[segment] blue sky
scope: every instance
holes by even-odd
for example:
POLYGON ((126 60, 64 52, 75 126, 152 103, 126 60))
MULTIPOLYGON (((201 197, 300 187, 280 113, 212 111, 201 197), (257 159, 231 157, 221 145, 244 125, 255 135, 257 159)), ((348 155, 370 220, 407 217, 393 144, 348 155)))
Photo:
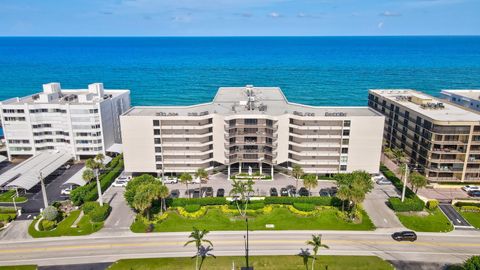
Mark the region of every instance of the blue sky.
POLYGON ((304 35, 480 35, 480 0, 170 0, 57 0, 0 0, 0 36, 246 36, 269 35, 277 36, 304 35))

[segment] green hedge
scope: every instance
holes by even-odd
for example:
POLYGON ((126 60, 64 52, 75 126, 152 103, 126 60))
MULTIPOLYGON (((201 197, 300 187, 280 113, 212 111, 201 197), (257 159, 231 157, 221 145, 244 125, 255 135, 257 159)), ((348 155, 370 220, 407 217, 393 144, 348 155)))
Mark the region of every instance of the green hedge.
POLYGON ((389 205, 394 211, 399 212, 417 211, 421 211, 425 208, 425 203, 417 197, 412 199, 413 198, 405 198, 404 202, 401 202, 401 198, 394 197, 389 199, 389 205))
POLYGON ((340 200, 339 200, 335 197, 266 197, 265 199, 265 203, 268 204, 287 204, 292 205, 295 203, 307 203, 312 204, 318 206, 325 206, 338 205, 340 204, 340 200))
POLYGON ((99 206, 95 208, 91 211, 89 215, 91 219, 92 222, 101 222, 105 220, 107 218, 111 211, 111 206, 107 204, 102 205, 104 206, 99 206))
POLYGON ((55 228, 57 222, 43 219, 39 224, 39 227, 40 231, 49 231, 55 228))
POLYGON ((15 219, 16 215, 15 213, 4 213, 0 214, 0 222, 7 222, 7 223, 15 219))
POLYGON ((199 204, 186 204, 184 208, 186 212, 193 213, 199 211, 201 207, 199 204))
POLYGON ((315 210, 315 205, 310 203, 303 203, 295 202, 294 204, 293 202, 293 207, 297 209, 298 210, 306 212, 310 212, 315 210))
MULTIPOLYGON (((394 186, 395 186, 398 191, 402 192, 403 186, 403 182, 399 178, 395 176, 395 174, 382 164, 380 167, 380 170, 388 180, 390 180, 394 186)), ((413 198, 417 197, 415 193, 407 186, 405 195, 406 195, 407 198, 413 198)))
MULTIPOLYGON (((265 203, 263 200, 259 201, 260 200, 249 201, 247 208, 249 210, 257 210, 261 209, 265 207, 265 203)), ((237 204, 234 202, 230 202, 229 208, 232 209, 237 209, 237 204)), ((244 207, 242 203, 239 207, 242 209, 246 208, 244 207)))
POLYGON ((227 201, 225 197, 207 197, 203 198, 177 198, 171 199, 173 198, 167 198, 166 201, 167 205, 171 207, 185 207, 186 205, 193 204, 197 204, 201 206, 212 205, 223 205, 227 204, 227 201))
POLYGON ((0 207, 0 213, 16 213, 15 208, 13 207, 0 207))
POLYGON ((480 207, 480 203, 472 202, 458 202, 454 204, 456 205, 455 206, 459 207, 466 206, 473 206, 480 207))
POLYGON ((82 207, 83 212, 87 215, 91 213, 92 211, 98 207, 99 207, 99 203, 95 201, 91 201, 89 202, 85 202, 82 207))
POLYGON ((427 201, 426 207, 430 210, 435 210, 439 205, 439 204, 438 200, 432 199, 434 200, 431 200, 427 201))

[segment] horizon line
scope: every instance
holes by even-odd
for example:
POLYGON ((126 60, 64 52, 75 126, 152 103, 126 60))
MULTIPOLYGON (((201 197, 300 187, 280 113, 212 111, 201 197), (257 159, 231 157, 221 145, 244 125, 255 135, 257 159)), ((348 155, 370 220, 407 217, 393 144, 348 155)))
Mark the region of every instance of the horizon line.
POLYGON ((189 35, 191 36, 183 35, 163 35, 165 36, 157 35, 102 35, 77 35, 79 36, 72 35, 68 36, 58 35, 34 35, 14 36, 16 35, 8 36, 4 36, 0 35, 0 38, 251 38, 274 37, 281 37, 279 38, 288 37, 480 37, 480 34, 464 35, 459 35, 455 34, 451 35, 445 34, 447 35, 414 34, 410 35, 237 35, 239 36, 231 35, 189 35))

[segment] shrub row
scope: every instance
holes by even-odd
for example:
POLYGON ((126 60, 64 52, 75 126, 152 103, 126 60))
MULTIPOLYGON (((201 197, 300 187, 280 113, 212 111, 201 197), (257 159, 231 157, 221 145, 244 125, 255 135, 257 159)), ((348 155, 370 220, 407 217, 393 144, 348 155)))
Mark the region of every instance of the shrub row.
POLYGON ((5 222, 7 223, 13 220, 14 218, 15 220, 16 214, 14 213, 4 213, 0 214, 0 222, 5 222))
POLYGON ((13 207, 0 207, 0 213, 16 213, 15 208, 13 207))
POLYGON ((336 206, 341 204, 341 202, 338 198, 334 197, 266 197, 264 201, 265 201, 265 204, 283 204, 292 205, 295 203, 307 203, 312 204, 318 206, 330 206, 334 205, 336 206))
POLYGON ((404 202, 401 202, 401 198, 394 197, 389 199, 389 205, 394 211, 399 212, 417 211, 421 211, 425 208, 425 203, 417 197, 413 198, 405 198, 404 202))
POLYGON ((480 207, 480 203, 472 202, 458 202, 454 204, 456 205, 455 206, 459 207, 468 206, 473 206, 480 207))
MULTIPOLYGON (((265 207, 265 203, 262 199, 262 201, 255 200, 257 201, 250 201, 247 206, 247 209, 250 210, 256 210, 261 209, 265 207)), ((229 206, 229 209, 237 209, 237 205, 235 202, 231 202, 229 206)), ((240 208, 243 209, 245 208, 243 204, 239 205, 240 208)))
POLYGON ((197 204, 201 206, 212 205, 222 205, 227 204, 227 200, 223 197, 207 197, 205 198, 172 198, 168 198, 167 197, 166 202, 169 207, 184 207, 188 204, 197 204))
POLYGON ((310 203, 304 203, 294 202, 292 206, 298 210, 305 212, 310 212, 315 210, 315 205, 310 203))
POLYGON ((186 206, 185 204, 184 210, 190 213, 193 213, 199 211, 201 207, 199 204, 187 204, 186 206))
POLYGON ((474 206, 462 206, 460 209, 461 212, 472 212, 479 213, 480 211, 480 207, 474 206))
POLYGON ((38 224, 39 226, 40 231, 49 231, 55 228, 56 224, 56 222, 54 221, 52 221, 44 219, 38 224))
MULTIPOLYGON (((395 176, 395 174, 382 164, 380 168, 380 170, 388 180, 390 180, 394 186, 395 186, 398 191, 402 192, 403 186, 403 182, 399 178, 395 176)), ((406 195, 407 198, 415 198, 417 197, 415 193, 407 186, 405 195, 406 195)))
MULTIPOLYGON (((71 193, 70 197, 72 202, 76 205, 81 205, 85 202, 90 201, 94 201, 98 199, 98 193, 96 185, 96 181, 94 178, 91 182, 84 186, 74 189, 71 193)), ((103 192, 108 188, 119 175, 121 172, 123 167, 123 163, 122 156, 120 155, 114 158, 116 166, 111 168, 111 169, 108 173, 99 175, 101 188, 103 192)))
POLYGON ((108 204, 104 204, 103 206, 99 206, 95 208, 91 211, 89 215, 90 217, 92 222, 102 222, 107 218, 111 211, 111 206, 108 204))

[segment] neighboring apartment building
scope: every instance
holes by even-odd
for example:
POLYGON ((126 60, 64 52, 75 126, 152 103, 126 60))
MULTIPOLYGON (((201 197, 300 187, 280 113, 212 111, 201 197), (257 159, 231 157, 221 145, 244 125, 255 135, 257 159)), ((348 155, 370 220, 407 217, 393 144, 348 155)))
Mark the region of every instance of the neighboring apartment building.
POLYGON ((480 181, 480 115, 473 112, 435 98, 417 91, 400 89, 401 90, 370 90, 368 101, 369 106, 386 116, 384 138, 387 145, 392 148, 397 147, 403 149, 410 158, 411 165, 416 166, 418 170, 426 175, 429 180, 437 182, 444 181, 480 181))
POLYGON ((257 172, 273 173, 274 168, 291 169, 293 164, 300 164, 306 173, 313 173, 322 175, 359 170, 365 170, 371 173, 378 172, 381 152, 384 116, 367 107, 319 107, 297 104, 288 102, 281 90, 276 87, 223 87, 219 89, 213 101, 209 103, 190 106, 164 106, 134 107, 121 116, 125 171, 131 173, 140 173, 177 174, 183 172, 193 172, 200 168, 208 170, 227 170, 228 174, 236 172, 248 172, 249 166, 257 172))
POLYGON ((54 150, 61 150, 69 153, 77 159, 88 157, 101 153, 105 154, 108 149, 116 144, 121 143, 121 136, 119 116, 130 108, 130 90, 105 90, 102 83, 89 84, 88 89, 68 90, 62 89, 59 83, 43 84, 43 92, 20 98, 14 98, 0 102, 0 111, 9 160, 16 156, 31 156, 43 151, 54 150))
POLYGON ((480 90, 442 90, 441 92, 442 98, 443 98, 451 102, 456 104, 473 110, 480 111, 480 90))

